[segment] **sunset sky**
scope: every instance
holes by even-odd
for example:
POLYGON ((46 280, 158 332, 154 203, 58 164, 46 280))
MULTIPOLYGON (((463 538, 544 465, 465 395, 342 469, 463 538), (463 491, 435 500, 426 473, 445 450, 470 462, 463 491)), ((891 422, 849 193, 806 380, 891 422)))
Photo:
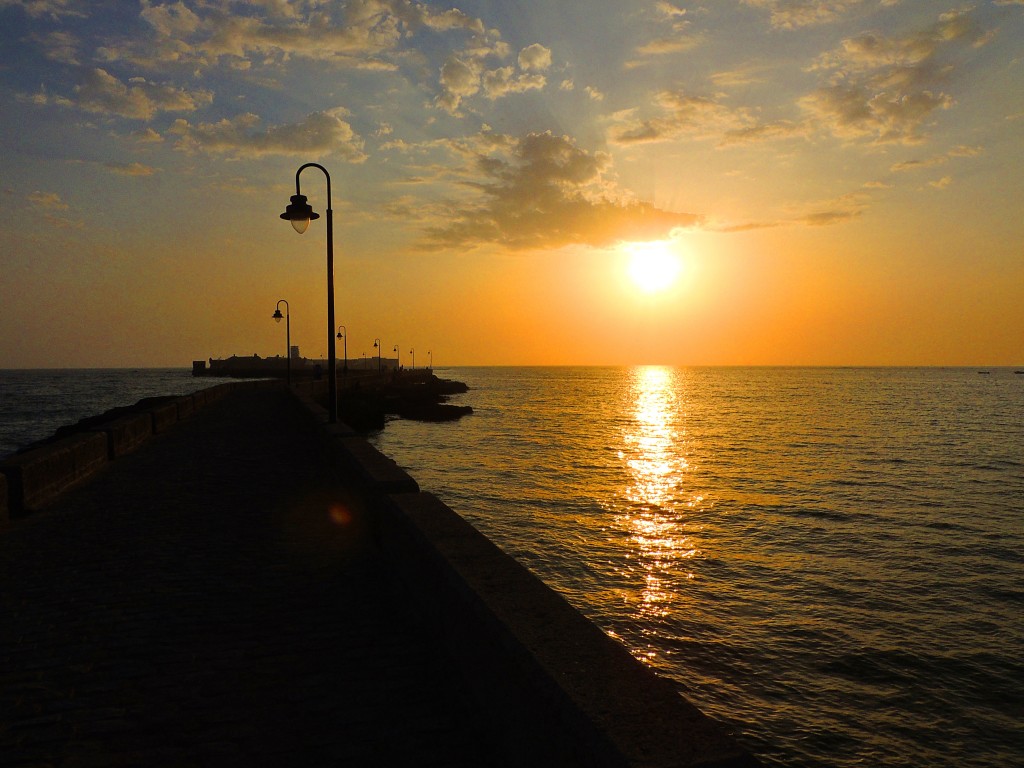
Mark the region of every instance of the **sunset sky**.
MULTIPOLYGON (((350 358, 373 355, 373 339, 436 366, 494 364, 1024 365, 1024 0, 671 0, 304 0, 141 0, 0 0, 0 311, 0 368, 178 366, 234 354, 284 354, 284 328, 270 319, 279 298, 290 304, 292 340, 308 358, 327 354, 325 219, 300 236, 280 218, 304 162, 322 163, 331 174, 335 229, 337 323, 348 327, 350 358)), ((301 175, 302 192, 322 215, 327 200, 324 174, 310 168, 301 175)))

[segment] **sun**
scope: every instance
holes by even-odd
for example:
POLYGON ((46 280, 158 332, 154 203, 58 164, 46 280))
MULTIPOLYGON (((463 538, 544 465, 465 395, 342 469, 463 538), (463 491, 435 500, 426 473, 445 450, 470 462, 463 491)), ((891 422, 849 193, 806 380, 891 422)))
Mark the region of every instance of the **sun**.
POLYGON ((682 270, 682 264, 671 242, 663 241, 627 243, 623 247, 629 259, 628 272, 635 285, 643 292, 651 294, 666 290, 674 285, 682 270))

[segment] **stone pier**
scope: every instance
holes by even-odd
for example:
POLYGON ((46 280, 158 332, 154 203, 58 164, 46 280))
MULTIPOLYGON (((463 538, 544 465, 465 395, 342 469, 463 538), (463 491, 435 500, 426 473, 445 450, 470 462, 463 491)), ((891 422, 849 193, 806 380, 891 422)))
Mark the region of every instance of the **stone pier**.
POLYGON ((35 457, 23 454, 0 465, 0 693, 0 763, 6 766, 583 766, 739 768, 758 765, 726 732, 679 696, 673 685, 649 670, 397 466, 342 425, 329 425, 310 397, 273 382, 223 384, 166 407, 148 413, 148 433, 137 413, 66 439, 89 445, 82 460, 65 458, 60 440, 35 457))

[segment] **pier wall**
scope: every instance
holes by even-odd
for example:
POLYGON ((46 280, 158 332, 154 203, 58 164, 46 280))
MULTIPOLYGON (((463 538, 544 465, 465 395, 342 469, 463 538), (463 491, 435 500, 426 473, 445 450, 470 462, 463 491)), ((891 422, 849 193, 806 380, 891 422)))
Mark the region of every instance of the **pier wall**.
MULTIPOLYGON (((371 519, 376 540, 405 589, 414 596, 424 621, 447 649, 456 673, 468 683, 514 765, 579 765, 626 768, 756 768, 758 761, 740 748, 720 724, 706 717, 680 695, 673 684, 650 670, 510 556, 495 545, 437 497, 421 491, 413 477, 343 424, 327 424, 326 411, 316 402, 326 382, 303 382, 290 389, 303 403, 309 418, 321 426, 317 432, 343 477, 353 486, 371 519)), ((12 456, 0 463, 0 522, 39 511, 65 491, 108 467, 181 419, 196 418, 206 406, 241 388, 284 388, 282 381, 240 381, 223 384, 84 428, 81 432, 12 456)))
POLYGON ((108 420, 97 422, 89 420, 69 434, 43 441, 0 460, 0 530, 11 520, 42 509, 66 491, 80 484, 106 468, 109 463, 141 447, 154 435, 171 428, 180 420, 189 418, 203 407, 241 387, 284 387, 281 381, 241 381, 221 384, 185 396, 145 400, 128 409, 118 409, 119 413, 108 420))

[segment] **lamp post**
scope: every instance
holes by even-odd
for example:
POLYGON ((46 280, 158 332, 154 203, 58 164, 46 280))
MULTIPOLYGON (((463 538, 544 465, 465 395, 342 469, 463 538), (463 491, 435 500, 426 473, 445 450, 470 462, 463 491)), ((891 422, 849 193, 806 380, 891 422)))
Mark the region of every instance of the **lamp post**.
POLYGON ((432 350, 428 350, 429 362, 429 367, 431 371, 433 369, 432 360, 432 350))
POLYGON ((280 306, 283 302, 286 308, 286 312, 284 316, 286 320, 286 363, 287 367, 286 380, 288 386, 291 385, 290 328, 290 306, 287 300, 282 299, 277 302, 275 313, 271 316, 278 324, 282 318, 280 310, 280 306))
POLYGON ((290 197, 290 203, 279 217, 290 221, 295 231, 301 234, 305 232, 311 220, 316 220, 320 216, 308 205, 306 196, 301 194, 299 181, 301 172, 308 167, 315 167, 322 171, 326 177, 327 191, 326 226, 327 252, 327 289, 329 372, 328 380, 329 392, 329 423, 336 423, 338 414, 334 309, 334 268, 333 245, 333 220, 331 202, 331 182, 329 173, 324 167, 316 163, 305 163, 296 172, 296 194, 290 197))
POLYGON ((412 361, 411 368, 413 370, 415 370, 415 348, 411 348, 410 352, 412 361))
POLYGON ((347 357, 347 328, 344 324, 338 326, 337 338, 343 339, 343 354, 344 358, 343 363, 343 372, 346 377, 348 372, 347 357), (342 329, 344 329, 345 333, 342 333, 342 329))
POLYGON ((400 350, 400 345, 396 344, 393 348, 393 350, 396 354, 396 375, 401 367, 400 360, 401 355, 400 350))
POLYGON ((374 348, 378 348, 377 358, 378 356, 378 374, 382 373, 381 372, 381 355, 382 345, 379 338, 375 338, 374 343, 374 348))

